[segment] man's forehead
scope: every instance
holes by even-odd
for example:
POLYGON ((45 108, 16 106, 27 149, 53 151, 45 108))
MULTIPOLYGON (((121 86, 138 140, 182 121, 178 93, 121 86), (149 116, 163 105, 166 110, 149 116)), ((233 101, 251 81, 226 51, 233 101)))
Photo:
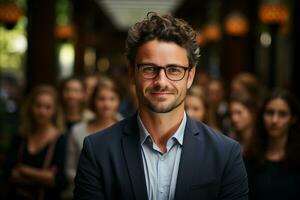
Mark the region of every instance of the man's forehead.
POLYGON ((169 42, 153 40, 147 42, 143 44, 138 48, 135 60, 138 61, 143 60, 153 60, 158 62, 163 61, 174 61, 178 60, 181 62, 185 62, 180 64, 186 64, 188 61, 187 53, 186 49, 173 42, 169 42))

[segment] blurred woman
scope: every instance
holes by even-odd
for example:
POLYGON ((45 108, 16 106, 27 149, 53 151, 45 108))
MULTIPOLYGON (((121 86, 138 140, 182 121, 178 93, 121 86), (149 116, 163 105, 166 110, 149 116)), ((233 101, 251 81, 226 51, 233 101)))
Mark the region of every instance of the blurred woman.
POLYGON ((252 137, 255 125, 258 107, 256 100, 252 98, 252 97, 245 93, 244 93, 237 96, 233 96, 231 97, 229 105, 230 117, 232 128, 231 133, 230 131, 229 136, 239 141, 242 146, 242 150, 244 150, 246 146, 248 146, 252 137))
MULTIPOLYGON (((85 104, 88 105, 89 105, 90 100, 95 87, 97 85, 98 81, 99 77, 100 79, 100 74, 92 73, 94 74, 89 74, 84 76, 83 80, 84 86, 85 104)), ((94 118, 95 116, 93 112, 87 107, 86 106, 83 112, 83 120, 90 120, 94 118)))
POLYGON ((71 197, 73 188, 73 181, 76 173, 76 169, 83 143, 84 138, 90 134, 97 132, 109 127, 115 123, 120 119, 118 112, 120 101, 120 97, 119 92, 116 85, 112 79, 106 77, 102 77, 97 84, 91 97, 91 101, 90 108, 95 114, 95 118, 87 122, 82 122, 74 126, 70 135, 68 139, 67 150, 67 176, 71 186, 69 190, 69 197, 71 197))
POLYGON ((204 122, 206 124, 211 127, 219 130, 219 129, 213 115, 208 101, 204 94, 202 87, 193 85, 188 91, 185 101, 185 108, 187 113, 191 118, 195 120, 204 122))
POLYGON ((73 125, 83 120, 83 113, 85 104, 84 93, 84 85, 81 79, 77 77, 71 77, 66 79, 65 79, 61 82, 60 89, 60 93, 62 105, 64 110, 62 111, 64 112, 65 124, 66 131, 68 134, 73 125))
POLYGON ((264 89, 262 85, 255 75, 247 72, 243 72, 238 74, 233 78, 230 88, 230 96, 237 96, 241 94, 242 93, 246 93, 254 99, 256 99, 258 104, 260 104, 263 96, 263 93, 264 89))
POLYGON ((226 98, 226 95, 225 84, 223 80, 216 78, 211 78, 208 84, 207 91, 207 97, 210 104, 211 109, 217 124, 217 127, 220 127, 220 129, 223 133, 228 134, 230 128, 229 109, 228 102, 226 98))
POLYGON ((8 194, 9 199, 59 199, 61 189, 65 186, 66 182, 64 174, 65 137, 61 134, 63 130, 62 112, 59 103, 58 95, 53 87, 44 85, 36 87, 28 98, 22 111, 20 131, 21 135, 15 139, 12 150, 10 152, 6 165, 6 174, 11 182, 9 196, 8 194))
POLYGON ((262 108, 258 116, 258 120, 257 127, 253 136, 253 140, 252 144, 248 146, 245 152, 245 163, 248 170, 250 198, 255 200, 268 199, 276 200, 295 199, 299 199, 300 193, 300 137, 300 123, 299 119, 300 115, 300 110, 298 102, 294 98, 287 90, 277 89, 270 94, 262 104, 262 108))

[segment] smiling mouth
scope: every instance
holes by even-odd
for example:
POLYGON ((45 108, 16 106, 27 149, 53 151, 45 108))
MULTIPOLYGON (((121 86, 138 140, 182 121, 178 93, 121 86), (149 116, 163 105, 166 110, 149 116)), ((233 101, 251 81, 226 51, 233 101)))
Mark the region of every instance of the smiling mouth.
POLYGON ((168 99, 173 93, 169 92, 152 92, 151 95, 154 101, 155 99, 159 101, 164 101, 168 99))
POLYGON ((152 92, 151 94, 155 96, 164 96, 171 95, 174 93, 168 92, 152 92))

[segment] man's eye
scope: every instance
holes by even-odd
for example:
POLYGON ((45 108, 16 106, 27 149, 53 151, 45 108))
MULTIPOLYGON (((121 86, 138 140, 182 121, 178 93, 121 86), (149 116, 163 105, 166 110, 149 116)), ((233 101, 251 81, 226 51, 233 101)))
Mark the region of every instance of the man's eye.
POLYGON ((177 67, 170 67, 167 69, 169 73, 176 73, 174 74, 178 73, 181 73, 182 72, 181 68, 177 67))
POLYGON ((143 67, 143 71, 147 73, 154 73, 155 71, 155 67, 143 67))

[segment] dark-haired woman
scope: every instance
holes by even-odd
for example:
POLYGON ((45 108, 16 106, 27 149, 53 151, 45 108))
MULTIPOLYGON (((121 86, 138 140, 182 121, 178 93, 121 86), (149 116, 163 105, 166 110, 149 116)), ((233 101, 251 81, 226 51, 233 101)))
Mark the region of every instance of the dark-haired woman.
POLYGON ((299 199, 300 195, 300 127, 300 120, 299 122, 300 113, 299 104, 288 91, 280 89, 276 89, 269 95, 263 103, 260 111, 258 117, 257 127, 254 134, 252 144, 245 150, 245 163, 248 171, 249 183, 250 199, 255 200, 269 199, 278 200, 299 199))
POLYGON ((241 144, 242 150, 243 151, 249 144, 251 140, 255 127, 255 122, 257 114, 258 107, 258 103, 251 96, 246 93, 242 93, 239 95, 235 95, 230 98, 229 109, 231 126, 231 130, 229 134, 229 136, 236 140, 241 144))

